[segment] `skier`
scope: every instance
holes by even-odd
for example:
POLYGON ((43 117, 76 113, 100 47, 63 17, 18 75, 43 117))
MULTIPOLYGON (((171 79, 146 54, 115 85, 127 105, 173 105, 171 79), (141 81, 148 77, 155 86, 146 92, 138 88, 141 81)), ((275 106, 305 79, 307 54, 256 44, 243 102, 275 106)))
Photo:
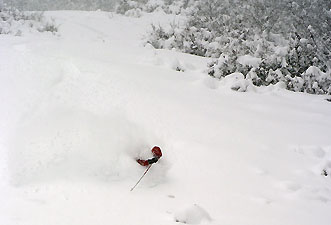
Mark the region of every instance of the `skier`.
POLYGON ((153 158, 145 160, 139 159, 136 160, 139 164, 143 166, 147 166, 157 162, 162 156, 162 153, 160 147, 156 146, 154 146, 151 151, 153 155, 153 158))

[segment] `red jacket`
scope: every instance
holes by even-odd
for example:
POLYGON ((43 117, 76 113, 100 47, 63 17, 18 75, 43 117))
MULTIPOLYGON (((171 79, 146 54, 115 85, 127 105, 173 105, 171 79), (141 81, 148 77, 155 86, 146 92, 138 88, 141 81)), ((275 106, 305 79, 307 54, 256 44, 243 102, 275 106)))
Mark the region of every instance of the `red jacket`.
POLYGON ((143 166, 147 166, 157 162, 162 156, 162 154, 161 150, 158 146, 154 146, 152 150, 153 158, 145 160, 139 159, 136 160, 139 164, 143 166))

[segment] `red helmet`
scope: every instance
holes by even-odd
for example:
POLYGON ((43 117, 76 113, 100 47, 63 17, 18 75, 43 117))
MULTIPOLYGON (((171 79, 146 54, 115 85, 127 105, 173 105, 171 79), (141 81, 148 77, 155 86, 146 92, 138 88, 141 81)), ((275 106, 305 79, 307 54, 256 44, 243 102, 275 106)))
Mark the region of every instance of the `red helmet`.
POLYGON ((151 150, 153 154, 154 157, 160 158, 162 155, 161 149, 157 146, 155 146, 155 148, 154 146, 152 150, 151 150))

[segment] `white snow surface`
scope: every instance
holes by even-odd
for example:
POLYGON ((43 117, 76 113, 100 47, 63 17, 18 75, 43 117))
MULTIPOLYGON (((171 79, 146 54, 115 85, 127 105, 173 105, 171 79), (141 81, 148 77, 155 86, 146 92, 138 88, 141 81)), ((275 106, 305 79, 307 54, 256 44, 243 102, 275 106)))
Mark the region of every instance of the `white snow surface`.
POLYGON ((176 216, 185 214, 185 219, 194 223, 226 225, 330 225, 331 217, 331 104, 324 97, 286 91, 275 86, 243 93, 231 90, 229 85, 208 77, 204 72, 207 59, 167 50, 156 50, 149 46, 144 47, 142 38, 152 22, 162 24, 180 19, 163 13, 143 14, 139 19, 101 12, 56 11, 47 12, 45 16, 53 16, 59 25, 59 35, 24 32, 22 37, 7 35, 0 35, 0 225, 34 225, 161 224, 177 224, 176 216), (134 191, 129 191, 146 169, 134 162, 137 157, 148 158, 153 145, 161 146, 164 155, 150 170, 134 191), (185 207, 199 205, 208 219, 201 219, 192 208, 185 207), (174 64, 183 66, 184 71, 175 71, 174 64), (328 172, 328 176, 323 175, 323 171, 328 172))
POLYGON ((247 65, 248 66, 256 67, 256 68, 260 65, 261 61, 261 58, 254 57, 249 55, 242 55, 244 56, 239 56, 237 61, 241 64, 245 66, 247 65))
POLYGON ((180 210, 175 213, 175 221, 178 222, 188 224, 199 224, 204 220, 210 221, 211 219, 210 215, 204 209, 199 206, 195 204, 191 206, 188 206, 180 210))

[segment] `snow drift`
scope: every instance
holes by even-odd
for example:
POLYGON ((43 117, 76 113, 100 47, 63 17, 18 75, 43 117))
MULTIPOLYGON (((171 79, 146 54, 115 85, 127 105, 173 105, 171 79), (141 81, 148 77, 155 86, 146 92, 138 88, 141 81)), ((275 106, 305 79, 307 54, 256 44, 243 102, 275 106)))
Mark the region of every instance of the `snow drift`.
POLYGON ((330 225, 330 161, 331 105, 324 97, 286 91, 280 88, 250 89, 249 83, 243 81, 241 74, 235 74, 221 81, 207 77, 204 71, 206 59, 172 51, 156 50, 150 47, 144 48, 141 38, 152 22, 159 23, 174 21, 173 17, 163 13, 143 14, 140 18, 130 18, 103 12, 47 12, 45 16, 53 16, 60 25, 59 36, 43 33, 27 33, 20 37, 12 36, 0 36, 0 97, 1 101, 0 122, 0 223, 8 225, 127 224, 179 224, 175 221, 206 224, 309 225, 330 225), (129 190, 146 169, 135 162, 135 157, 150 158, 150 149, 155 145, 161 146, 164 154, 162 158, 155 164, 133 192, 129 190), (231 90, 236 88, 248 89, 244 93, 231 90))

